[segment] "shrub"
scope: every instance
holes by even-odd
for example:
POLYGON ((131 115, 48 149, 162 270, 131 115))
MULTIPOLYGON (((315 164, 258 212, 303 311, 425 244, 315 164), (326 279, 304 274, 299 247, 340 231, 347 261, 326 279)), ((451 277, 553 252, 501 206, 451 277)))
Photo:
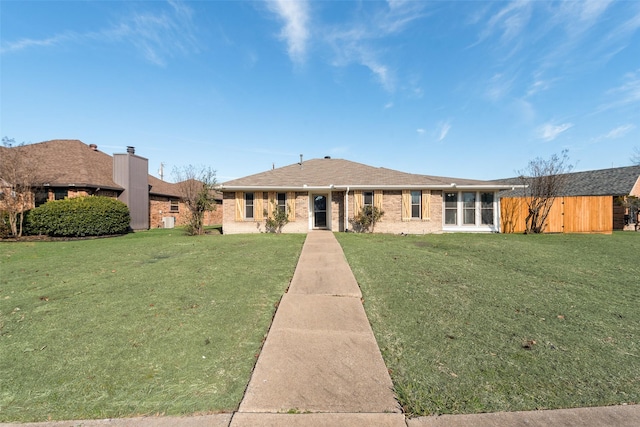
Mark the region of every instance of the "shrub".
MULTIPOLYGON (((276 207, 273 212, 271 217, 267 217, 265 225, 266 231, 272 233, 281 233, 284 226, 289 222, 288 216, 288 211, 276 207)), ((264 210, 264 215, 268 216, 267 210, 264 210)))
POLYGON ((8 214, 4 213, 5 212, 0 212, 0 239, 2 239, 6 238, 11 234, 11 230, 9 225, 9 221, 8 214))
POLYGON ((28 212, 26 219, 26 231, 30 234, 43 234, 58 237, 95 236, 121 234, 129 232, 130 218, 129 208, 124 203, 108 197, 94 196, 80 197, 48 202, 28 212))
POLYGON ((380 219, 384 215, 384 211, 382 211, 378 208, 374 206, 367 205, 362 208, 360 212, 357 213, 351 221, 355 232, 373 232, 375 225, 380 219))

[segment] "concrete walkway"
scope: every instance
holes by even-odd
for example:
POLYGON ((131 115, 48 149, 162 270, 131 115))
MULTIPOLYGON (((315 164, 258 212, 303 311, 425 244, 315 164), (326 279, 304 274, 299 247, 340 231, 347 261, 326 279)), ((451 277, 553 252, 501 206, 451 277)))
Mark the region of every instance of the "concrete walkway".
POLYGON ((366 425, 405 426, 404 418, 392 392, 392 383, 362 305, 360 289, 346 261, 342 249, 332 233, 317 231, 308 234, 288 292, 283 296, 242 402, 231 423, 232 427, 272 425, 329 425, 366 425), (291 412, 304 414, 293 418, 291 412), (307 413, 332 414, 311 416, 307 413))
POLYGON ((332 232, 313 231, 308 234, 288 292, 282 298, 238 412, 230 414, 184 417, 142 417, 138 418, 17 424, 0 424, 0 426, 63 427, 121 427, 125 426, 156 427, 314 427, 337 426, 424 427, 461 427, 465 426, 488 427, 508 426, 519 427, 570 426, 592 427, 603 426, 633 427, 640 426, 640 405, 541 411, 463 415, 446 415, 405 419, 393 395, 391 379, 385 366, 362 305, 360 289, 344 257, 343 252, 332 232))

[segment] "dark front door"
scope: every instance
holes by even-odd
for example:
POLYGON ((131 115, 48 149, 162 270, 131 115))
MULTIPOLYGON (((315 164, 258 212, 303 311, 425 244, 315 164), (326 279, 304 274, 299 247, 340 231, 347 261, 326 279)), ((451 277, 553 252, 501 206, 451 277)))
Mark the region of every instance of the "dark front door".
POLYGON ((313 195, 314 213, 314 228, 327 228, 327 197, 324 195, 313 195))

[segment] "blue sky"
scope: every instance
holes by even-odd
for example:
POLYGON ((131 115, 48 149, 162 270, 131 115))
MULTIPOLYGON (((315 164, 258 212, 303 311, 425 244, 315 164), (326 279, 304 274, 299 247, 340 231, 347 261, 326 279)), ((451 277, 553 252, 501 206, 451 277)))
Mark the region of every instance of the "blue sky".
POLYGON ((138 154, 149 159, 149 172, 156 175, 161 162, 165 164, 165 179, 171 180, 171 168, 190 164, 212 166, 220 182, 297 162, 301 153, 305 159, 329 156, 415 173, 487 180, 513 176, 535 157, 546 158, 567 148, 577 171, 626 166, 640 142, 640 1, 376 1, 70 1, 5 1, 0 2, 1 135, 30 143, 54 139, 79 139, 111 155, 134 145, 138 154))

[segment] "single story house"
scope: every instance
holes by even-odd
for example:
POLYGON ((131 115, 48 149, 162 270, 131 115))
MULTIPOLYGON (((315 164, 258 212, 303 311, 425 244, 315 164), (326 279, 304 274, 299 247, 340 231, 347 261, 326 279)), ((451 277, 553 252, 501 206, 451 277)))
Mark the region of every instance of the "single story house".
POLYGON ((283 228, 283 232, 304 233, 317 228, 343 232, 351 230, 354 215, 367 205, 378 207, 385 213, 374 228, 374 232, 417 234, 448 232, 498 232, 500 223, 499 212, 498 191, 513 188, 513 185, 474 180, 413 174, 354 162, 348 160, 325 158, 313 159, 226 182, 220 186, 223 196, 223 234, 264 232, 266 218, 276 207, 286 210, 290 222, 283 228))
MULTIPOLYGON (((624 206, 622 202, 630 196, 640 197, 640 165, 578 172, 565 174, 566 179, 564 187, 554 202, 546 222, 545 232, 554 233, 610 233, 614 230, 634 229, 639 216, 637 208, 624 206)), ((521 188, 500 193, 502 228, 503 232, 524 233, 527 213, 525 194, 521 188)), ((516 184, 520 182, 517 177, 495 182, 516 184)))
MULTIPOLYGON (((36 206, 51 200, 93 195, 117 198, 128 205, 131 215, 131 228, 137 230, 184 225, 187 220, 187 209, 181 199, 179 185, 161 180, 148 174, 148 159, 135 154, 135 147, 128 147, 127 152, 111 156, 98 150, 97 144, 88 145, 78 140, 52 140, 38 143, 11 147, 1 147, 0 154, 4 156, 3 150, 15 150, 23 159, 22 164, 31 165, 34 169, 32 176, 38 181, 34 201, 36 206)), ((205 225, 222 224, 222 209, 218 208, 205 216, 205 225)), ((222 205, 222 195, 218 194, 216 198, 217 205, 222 205)))

